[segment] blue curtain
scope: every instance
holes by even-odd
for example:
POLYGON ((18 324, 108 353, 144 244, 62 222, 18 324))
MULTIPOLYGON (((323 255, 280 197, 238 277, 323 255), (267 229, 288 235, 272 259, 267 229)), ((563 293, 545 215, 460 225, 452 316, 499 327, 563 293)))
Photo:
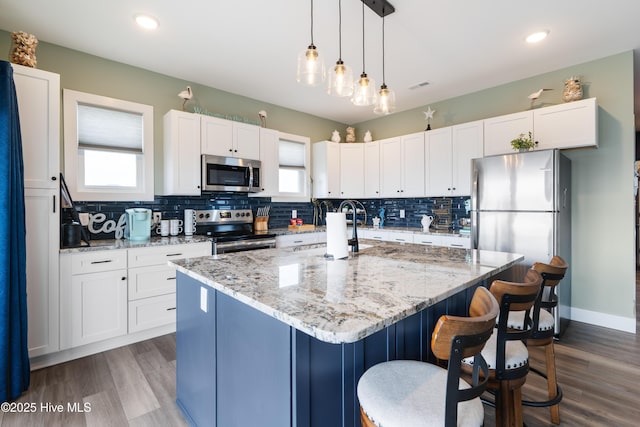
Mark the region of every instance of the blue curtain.
POLYGON ((30 372, 27 339, 26 265, 25 218, 22 147, 17 101, 11 65, 5 61, 0 61, 0 401, 4 402, 18 397, 29 386, 30 372))

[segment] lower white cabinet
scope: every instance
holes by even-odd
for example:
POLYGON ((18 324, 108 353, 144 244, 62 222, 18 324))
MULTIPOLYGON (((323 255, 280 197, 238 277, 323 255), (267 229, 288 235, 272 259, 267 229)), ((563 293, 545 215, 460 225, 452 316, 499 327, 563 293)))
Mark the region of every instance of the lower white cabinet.
POLYGON ((326 233, 322 232, 310 232, 306 233, 300 233, 288 234, 276 236, 276 248, 284 248, 291 247, 321 243, 326 241, 326 233))
POLYGON ((359 237, 365 239, 402 243, 409 243, 432 246, 443 246, 455 248, 461 248, 470 249, 470 239, 467 237, 442 234, 432 234, 412 232, 407 232, 379 229, 361 229, 358 233, 359 237))
POLYGON ((145 298, 138 300, 130 301, 128 306, 129 314, 129 333, 136 332, 171 323, 176 322, 176 292, 168 294, 145 298))

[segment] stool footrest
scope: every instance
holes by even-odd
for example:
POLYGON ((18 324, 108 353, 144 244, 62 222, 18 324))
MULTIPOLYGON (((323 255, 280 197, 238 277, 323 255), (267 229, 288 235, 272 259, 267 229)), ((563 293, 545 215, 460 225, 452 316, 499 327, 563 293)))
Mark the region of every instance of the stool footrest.
MULTIPOLYGON (((532 407, 549 407, 554 405, 559 404, 563 397, 563 394, 560 386, 556 383, 556 397, 552 399, 544 401, 534 401, 522 400, 522 405, 532 407)), ((530 367, 530 371, 535 373, 546 379, 548 377, 542 372, 537 369, 530 367)))

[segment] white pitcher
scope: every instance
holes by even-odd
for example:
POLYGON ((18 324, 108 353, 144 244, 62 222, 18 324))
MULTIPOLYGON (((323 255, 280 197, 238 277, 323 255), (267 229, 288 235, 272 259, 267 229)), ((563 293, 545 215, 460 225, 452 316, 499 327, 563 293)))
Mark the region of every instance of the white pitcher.
POLYGON ((434 216, 423 215, 422 218, 421 223, 423 227, 423 232, 428 232, 429 230, 429 228, 434 218, 432 217, 434 216))

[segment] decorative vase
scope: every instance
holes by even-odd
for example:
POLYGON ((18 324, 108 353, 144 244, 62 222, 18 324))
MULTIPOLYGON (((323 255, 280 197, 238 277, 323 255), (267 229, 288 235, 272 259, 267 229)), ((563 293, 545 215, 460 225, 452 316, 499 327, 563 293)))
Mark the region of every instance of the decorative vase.
POLYGON ((35 52, 38 43, 38 39, 33 35, 22 31, 12 32, 12 50, 10 56, 10 62, 28 67, 35 68, 37 63, 35 52))

